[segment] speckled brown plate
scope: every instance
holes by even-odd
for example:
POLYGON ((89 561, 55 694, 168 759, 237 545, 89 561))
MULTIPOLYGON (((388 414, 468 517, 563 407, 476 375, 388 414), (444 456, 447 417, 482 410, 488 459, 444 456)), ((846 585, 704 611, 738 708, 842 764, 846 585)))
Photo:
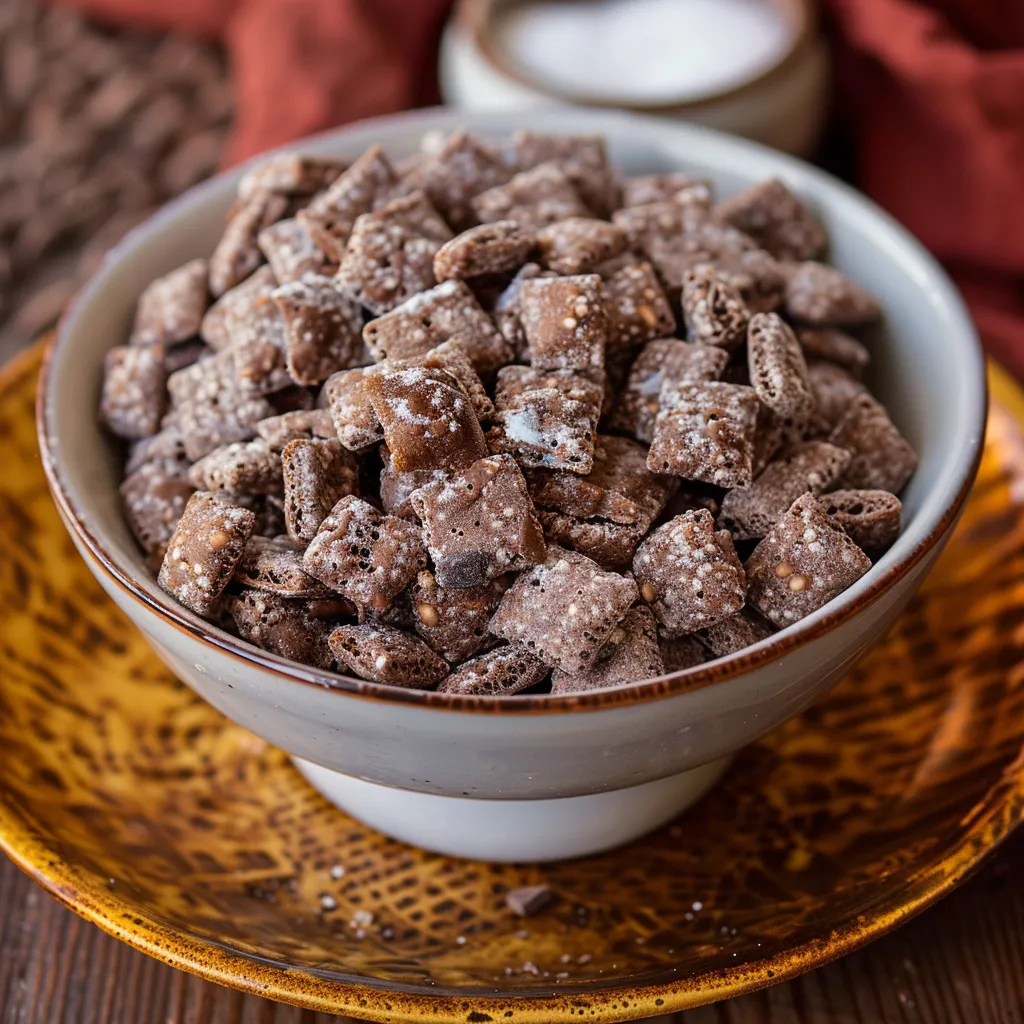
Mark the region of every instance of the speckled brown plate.
POLYGON ((88 919, 147 953, 213 980, 302 1005, 382 1021, 615 1021, 669 1012, 754 989, 822 964, 884 933, 958 884, 1019 821, 1024 796, 1024 397, 997 371, 985 461, 961 526, 923 591, 888 636, 821 704, 743 753, 712 795, 671 827, 613 854, 541 868, 481 865, 428 855, 370 832, 334 809, 303 782, 284 755, 229 722, 170 677, 80 563, 51 503, 37 455, 32 408, 38 348, 5 369, 0 387, 0 846, 47 890, 88 919), (559 897, 548 910, 524 923, 503 909, 506 888, 544 881, 559 897))

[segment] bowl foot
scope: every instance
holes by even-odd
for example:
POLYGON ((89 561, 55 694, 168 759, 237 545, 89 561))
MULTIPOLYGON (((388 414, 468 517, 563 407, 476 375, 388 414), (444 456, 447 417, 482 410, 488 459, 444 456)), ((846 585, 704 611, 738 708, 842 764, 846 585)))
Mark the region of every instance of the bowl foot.
POLYGON ((456 857, 497 862, 541 862, 585 856, 620 846, 668 822, 702 797, 720 778, 732 758, 726 757, 676 775, 624 789, 573 797, 533 800, 492 800, 445 796, 400 789, 366 781, 293 756, 293 764, 322 795, 346 813, 382 833, 424 849, 456 857))

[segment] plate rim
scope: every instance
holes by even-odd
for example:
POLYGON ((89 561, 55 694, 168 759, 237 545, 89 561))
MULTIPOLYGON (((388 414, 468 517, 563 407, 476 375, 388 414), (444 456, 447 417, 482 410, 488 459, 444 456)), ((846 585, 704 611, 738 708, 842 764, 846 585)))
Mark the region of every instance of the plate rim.
MULTIPOLYGON (((0 781, 0 848, 20 869, 67 908, 133 948, 178 969, 231 988, 317 1011, 350 1014, 373 1022, 493 1020, 490 1013, 511 1009, 515 1020, 529 1024, 557 1024, 578 1018, 580 1002, 587 1003, 591 1021, 616 1021, 676 1012, 766 988, 824 965, 858 949, 920 913, 975 872, 987 856, 1019 826, 1024 805, 1024 743, 1021 751, 972 811, 969 824, 954 846, 910 875, 910 899, 884 901, 867 921, 856 920, 823 936, 778 952, 754 964, 701 972, 672 983, 631 984, 575 990, 566 993, 489 995, 482 993, 435 995, 402 987, 385 988, 285 967, 222 942, 200 939, 180 928, 148 918, 90 871, 64 861, 56 843, 49 843, 5 797, 0 781), (1003 814, 1016 798, 1016 814, 1003 814)), ((32 386, 43 356, 45 338, 24 350, 0 368, 0 402, 28 377, 32 386)), ((1003 408, 1018 425, 1024 421, 1024 393, 1001 367, 989 361, 993 406, 1003 408)))

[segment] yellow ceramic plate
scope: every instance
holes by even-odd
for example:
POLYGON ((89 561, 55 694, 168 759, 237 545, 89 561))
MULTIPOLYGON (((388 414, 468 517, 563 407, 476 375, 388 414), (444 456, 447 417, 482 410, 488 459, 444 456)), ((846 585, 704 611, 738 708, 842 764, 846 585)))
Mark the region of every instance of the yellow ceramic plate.
POLYGON ((764 986, 840 956, 898 924, 959 883, 1019 821, 1024 791, 1024 447, 1021 394, 997 373, 984 465, 960 528, 922 592, 888 636, 821 704, 743 753, 712 796, 670 827, 613 854, 540 868, 475 864, 428 855, 370 832, 328 805, 305 784, 283 755, 229 722, 171 677, 87 574, 50 503, 36 448, 31 406, 40 353, 34 350, 6 369, 0 387, 0 846, 47 890, 88 919, 150 955, 216 981, 305 1006, 383 1021, 521 1022, 612 1021, 670 1012, 764 986), (503 907, 506 888, 543 882, 558 898, 543 914, 522 922, 503 907))

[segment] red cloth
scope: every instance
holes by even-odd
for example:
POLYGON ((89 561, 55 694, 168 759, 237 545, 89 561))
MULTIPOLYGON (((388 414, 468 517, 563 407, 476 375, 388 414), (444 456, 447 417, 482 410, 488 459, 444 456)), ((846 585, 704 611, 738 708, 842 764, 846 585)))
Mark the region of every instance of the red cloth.
MULTIPOLYGON (((837 85, 841 107, 849 116, 857 143, 858 185, 910 228, 955 273, 991 351, 1024 379, 1024 2, 1020 0, 823 0, 837 32, 837 85)), ((235 79, 238 115, 228 154, 229 163, 303 134, 359 118, 436 101, 435 48, 450 0, 161 0, 60 0, 109 21, 180 30, 222 39, 227 46, 235 79)))

